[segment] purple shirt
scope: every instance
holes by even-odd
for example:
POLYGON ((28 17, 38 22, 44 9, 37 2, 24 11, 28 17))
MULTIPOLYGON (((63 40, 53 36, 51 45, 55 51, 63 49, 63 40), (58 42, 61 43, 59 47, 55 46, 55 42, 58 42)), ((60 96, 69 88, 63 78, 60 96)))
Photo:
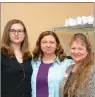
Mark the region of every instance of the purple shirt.
POLYGON ((37 96, 35 97, 48 97, 48 71, 50 67, 53 63, 47 64, 46 64, 42 62, 41 63, 41 64, 39 68, 36 81, 37 81, 36 88, 36 94, 37 96))

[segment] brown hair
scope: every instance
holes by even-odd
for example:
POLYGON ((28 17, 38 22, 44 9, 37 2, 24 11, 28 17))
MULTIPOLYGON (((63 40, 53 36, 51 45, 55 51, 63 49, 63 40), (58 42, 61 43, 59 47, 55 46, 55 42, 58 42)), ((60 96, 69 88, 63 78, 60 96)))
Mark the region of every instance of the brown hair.
POLYGON ((73 42, 77 40, 78 40, 84 43, 87 51, 88 53, 88 54, 85 59, 82 60, 78 69, 77 70, 72 76, 68 83, 67 85, 66 83, 66 87, 64 93, 65 95, 68 91, 72 91, 71 93, 71 97, 75 96, 74 95, 74 90, 73 92, 72 89, 73 85, 76 84, 76 86, 75 90, 76 88, 75 92, 78 88, 82 88, 84 84, 85 79, 87 76, 89 70, 92 65, 93 67, 93 56, 90 43, 86 36, 85 35, 81 33, 78 33, 74 35, 71 40, 70 44, 71 46, 73 42))
POLYGON ((23 60, 30 58, 31 58, 31 54, 30 54, 29 50, 28 37, 26 28, 24 24, 21 20, 15 19, 11 19, 13 20, 8 21, 4 29, 4 30, 2 38, 1 51, 2 53, 10 57, 14 56, 14 50, 12 48, 10 44, 11 43, 10 40, 9 34, 11 26, 14 24, 21 24, 23 26, 25 37, 22 43, 21 44, 21 49, 23 57, 23 60))
POLYGON ((43 53, 40 46, 41 45, 41 41, 44 36, 52 35, 55 39, 57 44, 57 48, 55 52, 56 56, 58 56, 60 60, 60 61, 64 60, 64 59, 66 55, 64 52, 64 49, 63 49, 57 36, 54 32, 50 31, 44 31, 46 32, 42 32, 39 37, 36 43, 36 46, 33 52, 33 59, 36 60, 40 57, 41 59, 43 57, 43 53))

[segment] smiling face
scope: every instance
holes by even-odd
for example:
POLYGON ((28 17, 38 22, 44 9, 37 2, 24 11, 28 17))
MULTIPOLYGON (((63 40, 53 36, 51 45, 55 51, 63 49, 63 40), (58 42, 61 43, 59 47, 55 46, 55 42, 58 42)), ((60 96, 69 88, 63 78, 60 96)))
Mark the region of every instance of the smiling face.
POLYGON ((71 56, 74 60, 76 63, 80 63, 87 55, 88 54, 85 43, 81 40, 79 39, 74 41, 73 41, 71 45, 70 46, 70 50, 71 56))
POLYGON ((55 38, 51 35, 46 35, 48 36, 44 36, 41 40, 41 49, 44 54, 55 54, 55 51, 57 47, 57 44, 55 38))
POLYGON ((17 44, 22 42, 23 41, 25 36, 24 31, 24 29, 22 25, 18 23, 14 24, 13 24, 10 29, 9 38, 10 36, 10 41, 13 43, 17 43, 17 44))

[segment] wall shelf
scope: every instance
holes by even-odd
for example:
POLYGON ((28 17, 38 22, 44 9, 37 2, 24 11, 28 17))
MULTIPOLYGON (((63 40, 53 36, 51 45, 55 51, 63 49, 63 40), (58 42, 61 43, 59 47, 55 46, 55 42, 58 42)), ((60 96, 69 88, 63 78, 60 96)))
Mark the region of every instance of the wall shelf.
POLYGON ((94 26, 91 24, 86 24, 84 25, 69 26, 64 26, 54 27, 53 29, 54 33, 56 31, 62 30, 67 31, 71 31, 84 32, 93 32, 94 30, 94 26))

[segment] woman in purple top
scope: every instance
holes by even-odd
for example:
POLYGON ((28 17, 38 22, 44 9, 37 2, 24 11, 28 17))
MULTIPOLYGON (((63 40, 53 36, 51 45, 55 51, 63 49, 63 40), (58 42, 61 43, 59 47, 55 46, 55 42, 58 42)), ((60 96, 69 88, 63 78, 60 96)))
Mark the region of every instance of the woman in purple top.
POLYGON ((60 84, 63 78, 64 73, 66 69, 70 64, 71 66, 72 61, 71 59, 67 59, 63 49, 57 36, 54 32, 50 31, 44 31, 46 32, 42 32, 39 37, 37 41, 36 46, 33 52, 33 58, 32 63, 33 69, 33 73, 31 82, 32 86, 32 97, 59 97, 59 90, 60 84))

